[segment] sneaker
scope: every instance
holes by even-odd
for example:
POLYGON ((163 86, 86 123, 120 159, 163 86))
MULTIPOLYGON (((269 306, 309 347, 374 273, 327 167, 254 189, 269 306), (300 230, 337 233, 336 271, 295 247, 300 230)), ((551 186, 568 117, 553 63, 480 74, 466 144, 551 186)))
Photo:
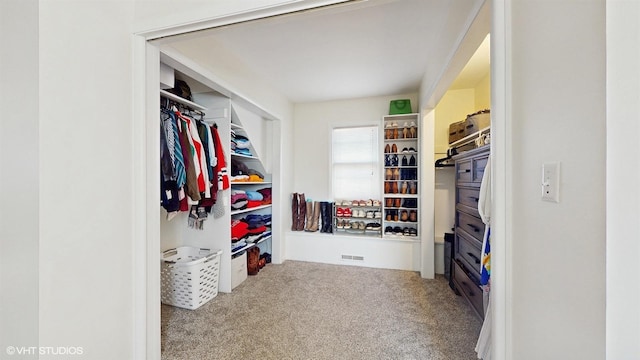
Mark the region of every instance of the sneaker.
POLYGON ((381 204, 380 200, 373 200, 372 202, 372 206, 377 207, 381 206, 381 204))
POLYGON ((337 229, 343 229, 344 227, 344 223, 342 219, 338 219, 336 225, 337 229))
POLYGON ((358 205, 364 207, 362 206, 367 206, 367 202, 363 200, 359 200, 358 205))
POLYGON ((374 218, 378 218, 376 219, 382 218, 382 216, 381 211, 375 211, 374 214, 374 218))
POLYGON ((390 235, 394 233, 393 227, 389 226, 388 226, 384 228, 386 229, 385 230, 384 233, 390 235))
POLYGON ((336 211, 336 216, 340 217, 344 216, 344 212, 343 208, 338 207, 336 211))
POLYGON ((373 206, 373 200, 370 199, 366 201, 366 206, 370 207, 373 206))
POLYGON ((366 214, 366 218, 372 219, 373 217, 374 219, 374 212, 372 211, 367 211, 366 214))
POLYGON ((350 217, 352 216, 352 212, 350 208, 344 208, 343 211, 343 216, 346 217, 350 217))

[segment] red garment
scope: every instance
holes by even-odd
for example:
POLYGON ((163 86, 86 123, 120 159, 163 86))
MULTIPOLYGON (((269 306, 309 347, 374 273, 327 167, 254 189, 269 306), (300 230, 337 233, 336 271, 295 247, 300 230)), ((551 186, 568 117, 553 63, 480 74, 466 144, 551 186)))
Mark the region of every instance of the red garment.
POLYGON ((231 225, 231 231, 232 239, 231 237, 232 242, 236 242, 243 238, 247 236, 249 232, 248 229, 248 224, 245 222, 238 220, 232 220, 231 225))
POLYGON ((214 138, 216 156, 217 158, 217 162, 214 173, 217 174, 218 180, 218 190, 224 190, 230 188, 230 183, 228 174, 226 166, 225 155, 217 128, 215 126, 211 126, 212 134, 214 138))
POLYGON ((247 208, 251 208, 256 207, 264 205, 263 204, 261 200, 248 200, 247 207, 247 208))

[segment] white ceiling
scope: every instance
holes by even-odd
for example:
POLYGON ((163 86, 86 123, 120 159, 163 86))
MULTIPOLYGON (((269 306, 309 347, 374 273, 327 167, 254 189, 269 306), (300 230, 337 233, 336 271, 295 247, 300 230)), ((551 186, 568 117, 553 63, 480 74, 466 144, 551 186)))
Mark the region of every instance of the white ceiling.
MULTIPOLYGON (((267 83, 294 103, 390 95, 418 92, 425 74, 441 74, 446 71, 466 35, 484 0, 368 0, 254 21, 173 37, 165 43, 212 70, 219 68, 241 71, 267 83)), ((473 86, 489 72, 488 45, 485 52, 480 52, 478 65, 468 65, 463 79, 459 79, 456 86, 473 86)), ((441 78, 427 79, 435 87, 441 78)))

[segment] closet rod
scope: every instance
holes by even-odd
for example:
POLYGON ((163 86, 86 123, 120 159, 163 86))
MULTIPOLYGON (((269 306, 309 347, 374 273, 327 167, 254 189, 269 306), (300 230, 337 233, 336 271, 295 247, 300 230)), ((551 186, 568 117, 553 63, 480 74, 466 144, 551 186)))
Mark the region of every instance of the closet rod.
POLYGON ((165 97, 169 99, 180 103, 195 110, 203 111, 203 113, 206 109, 206 108, 191 101, 185 99, 167 91, 161 89, 160 91, 160 95, 165 97))

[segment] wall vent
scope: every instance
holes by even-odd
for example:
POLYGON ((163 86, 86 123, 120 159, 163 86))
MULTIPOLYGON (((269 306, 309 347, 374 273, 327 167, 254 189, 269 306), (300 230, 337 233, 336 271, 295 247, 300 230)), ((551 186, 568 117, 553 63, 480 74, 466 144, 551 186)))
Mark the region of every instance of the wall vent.
POLYGON ((364 261, 364 257, 363 256, 353 255, 347 255, 343 254, 342 257, 343 260, 349 260, 364 261))

